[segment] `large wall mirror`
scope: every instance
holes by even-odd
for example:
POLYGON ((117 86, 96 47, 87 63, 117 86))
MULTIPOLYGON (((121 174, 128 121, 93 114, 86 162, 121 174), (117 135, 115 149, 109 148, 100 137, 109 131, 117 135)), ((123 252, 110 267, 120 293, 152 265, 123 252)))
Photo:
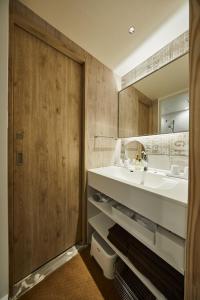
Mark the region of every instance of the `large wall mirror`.
POLYGON ((165 133, 180 132, 189 130, 189 55, 187 54, 170 63, 157 71, 138 81, 132 85, 119 92, 119 137, 128 137, 142 135, 147 135, 165 133))

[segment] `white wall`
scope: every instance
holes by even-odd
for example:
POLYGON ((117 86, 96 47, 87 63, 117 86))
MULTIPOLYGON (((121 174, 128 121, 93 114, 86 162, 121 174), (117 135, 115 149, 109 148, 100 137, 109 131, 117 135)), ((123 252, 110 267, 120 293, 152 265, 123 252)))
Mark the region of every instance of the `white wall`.
POLYGON ((168 127, 172 125, 174 119, 175 123, 174 124, 174 132, 189 131, 189 96, 188 91, 183 91, 185 92, 180 92, 177 94, 166 97, 162 99, 158 99, 159 101, 160 121, 161 121, 160 126, 161 124, 160 132, 163 133, 171 133, 171 129, 168 127))
POLYGON ((172 132, 171 128, 168 127, 171 126, 172 126, 173 119, 175 121, 174 126, 174 132, 182 132, 189 131, 189 109, 186 110, 180 111, 164 115, 161 116, 161 128, 160 132, 163 133, 170 133, 172 132))
POLYGON ((7 176, 7 133, 8 115, 7 111, 8 93, 8 46, 9 6, 9 0, 0 0, 0 299, 8 294, 8 217, 7 176))

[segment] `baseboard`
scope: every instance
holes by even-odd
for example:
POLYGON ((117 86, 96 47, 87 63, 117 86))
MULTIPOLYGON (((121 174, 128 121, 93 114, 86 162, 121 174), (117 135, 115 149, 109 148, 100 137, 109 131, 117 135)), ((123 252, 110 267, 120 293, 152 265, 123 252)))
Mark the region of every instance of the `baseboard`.
POLYGON ((8 300, 8 295, 6 295, 0 299, 1 300, 8 300))

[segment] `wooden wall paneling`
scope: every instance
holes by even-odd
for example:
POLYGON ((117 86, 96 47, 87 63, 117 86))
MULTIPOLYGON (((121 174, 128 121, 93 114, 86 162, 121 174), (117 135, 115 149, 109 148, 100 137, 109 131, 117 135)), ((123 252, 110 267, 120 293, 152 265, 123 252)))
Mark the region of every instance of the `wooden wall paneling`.
POLYGON ((135 88, 134 87, 133 85, 134 90, 135 89, 138 96, 139 102, 140 102, 146 105, 147 106, 151 106, 152 104, 152 100, 145 95, 141 92, 135 88))
MULTIPOLYGON (((98 128, 101 128, 101 123, 106 122, 107 126, 104 126, 104 135, 117 136, 117 111, 118 107, 117 94, 117 87, 114 75, 111 70, 104 66, 102 72, 104 76, 99 76, 98 71, 98 66, 103 65, 83 49, 46 22, 17 0, 10 0, 10 32, 9 55, 9 158, 8 160, 9 168, 9 251, 10 295, 12 295, 13 289, 13 257, 12 253, 13 245, 13 226, 12 222, 13 218, 13 124, 13 91, 12 87, 13 77, 13 33, 14 23, 18 25, 47 43, 50 43, 52 47, 59 48, 59 51, 79 62, 81 61, 84 65, 84 78, 85 83, 84 90, 84 103, 82 123, 82 131, 84 134, 82 157, 85 157, 82 162, 82 169, 83 173, 82 184, 83 197, 82 208, 83 213, 82 226, 83 242, 86 241, 86 192, 86 169, 110 164, 114 148, 100 150, 96 151, 94 147, 94 136, 99 135, 98 128), (104 120, 101 118, 100 109, 107 112, 104 120), (102 89, 105 91, 102 95, 102 89), (97 84, 100 87, 97 89, 97 84)), ((112 140, 111 145, 114 145, 112 140)))
POLYGON ((139 107, 139 103, 138 96, 135 89, 133 87, 129 87, 119 93, 119 137, 128 137, 138 135, 139 127, 138 129, 139 107))
MULTIPOLYGON (((94 156, 92 161, 87 154, 88 160, 85 161, 89 163, 88 168, 98 166, 101 164, 105 165, 109 164, 114 149, 107 151, 101 151, 97 154, 93 147, 94 143, 93 137, 99 134, 98 128, 104 128, 104 136, 112 136, 117 137, 117 121, 118 99, 117 101, 118 93, 117 86, 113 72, 78 45, 72 41, 46 22, 17 0, 10 0, 13 4, 13 17, 15 22, 19 22, 20 26, 31 32, 33 30, 34 34, 38 34, 41 39, 44 39, 54 47, 59 47, 59 50, 79 62, 82 61, 85 65, 85 99, 87 98, 85 105, 85 112, 87 109, 91 111, 90 107, 93 105, 94 111, 92 111, 93 116, 86 113, 89 119, 85 119, 86 134, 87 136, 87 130, 90 137, 90 149, 93 156, 94 156), (102 120, 100 116, 102 109, 104 106, 103 110, 106 111, 105 119, 102 120), (91 123, 94 129, 91 136, 91 123), (94 104, 91 104, 90 98, 93 98, 94 104), (96 73, 100 70, 100 74, 96 73), (105 121, 107 125, 103 125, 105 121)), ((88 138, 86 142, 87 144, 88 138)))
POLYGON ((139 91, 133 86, 129 86, 129 87, 119 92, 119 137, 128 137, 142 135, 151 134, 150 121, 151 108, 153 101, 145 95, 139 91))
POLYGON ((114 145, 113 140, 117 137, 118 119, 118 94, 114 77, 112 72, 93 57, 89 56, 87 59, 86 68, 87 69, 86 76, 86 89, 87 105, 86 107, 88 116, 87 121, 86 132, 88 144, 87 166, 91 168, 109 165, 111 162, 114 149, 114 145), (106 138, 112 147, 105 149, 104 144, 106 138), (98 139, 98 148, 95 147, 96 140, 94 139, 98 139))
POLYGON ((158 108, 158 101, 157 99, 152 101, 152 105, 149 108, 149 134, 158 134, 159 130, 159 126, 158 121, 159 123, 158 108))
POLYGON ((139 101, 139 112, 138 129, 138 135, 148 135, 150 132, 149 124, 150 110, 150 106, 145 104, 144 103, 139 101))
POLYGON ((142 93, 140 91, 136 90, 137 94, 138 94, 139 106, 139 111, 138 128, 138 135, 146 135, 150 134, 149 122, 150 118, 150 114, 151 110, 150 109, 152 105, 152 100, 142 93))
POLYGON ((199 0, 190 0, 190 118, 189 153, 190 151, 189 160, 189 191, 188 214, 187 244, 186 253, 186 265, 185 288, 185 300, 196 300, 200 299, 200 222, 200 187, 199 183, 200 175, 200 165, 199 161, 200 153, 200 86, 200 44, 200 4, 199 0))

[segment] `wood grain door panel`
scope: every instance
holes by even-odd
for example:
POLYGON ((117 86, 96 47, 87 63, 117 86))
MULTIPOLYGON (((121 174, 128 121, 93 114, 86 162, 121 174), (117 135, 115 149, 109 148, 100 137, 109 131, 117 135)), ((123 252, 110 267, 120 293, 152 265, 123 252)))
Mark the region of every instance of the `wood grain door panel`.
POLYGON ((141 135, 148 135, 150 133, 149 130, 149 120, 150 110, 150 106, 147 105, 142 102, 139 101, 139 117, 138 124, 139 122, 138 129, 138 134, 141 135))
POLYGON ((14 150, 15 159, 14 170, 14 277, 16 282, 23 278, 52 258, 58 255, 81 239, 80 189, 81 181, 81 132, 82 110, 82 66, 42 41, 15 25, 14 70, 14 150))

